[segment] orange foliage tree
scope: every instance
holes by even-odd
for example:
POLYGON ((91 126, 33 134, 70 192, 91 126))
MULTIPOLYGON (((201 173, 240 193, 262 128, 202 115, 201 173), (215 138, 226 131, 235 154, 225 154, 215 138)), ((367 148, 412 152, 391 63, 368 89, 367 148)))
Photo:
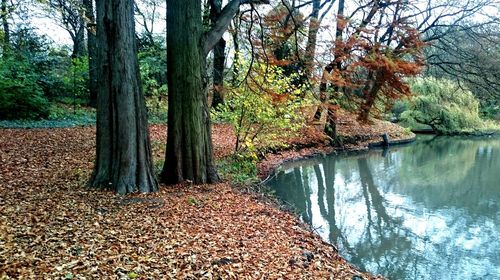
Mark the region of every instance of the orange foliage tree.
POLYGON ((405 81, 405 77, 415 76, 420 73, 424 65, 423 50, 425 43, 421 40, 419 31, 415 28, 408 11, 407 2, 402 0, 390 1, 373 0, 364 6, 358 7, 349 17, 341 14, 337 17, 337 35, 332 51, 334 58, 325 68, 322 80, 321 92, 326 92, 327 86, 331 86, 333 94, 327 99, 329 104, 333 104, 340 93, 358 104, 358 119, 366 123, 377 99, 383 100, 387 102, 410 94, 409 87, 405 81))

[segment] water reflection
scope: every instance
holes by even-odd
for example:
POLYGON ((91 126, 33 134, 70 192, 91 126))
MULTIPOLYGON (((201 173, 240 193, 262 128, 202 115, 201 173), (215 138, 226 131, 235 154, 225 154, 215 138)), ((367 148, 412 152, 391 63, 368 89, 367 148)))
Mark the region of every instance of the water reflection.
POLYGON ((363 270, 382 275, 392 279, 500 279, 499 236, 500 216, 497 205, 500 200, 500 139, 438 138, 423 138, 413 145, 382 151, 372 151, 365 154, 352 156, 317 158, 295 163, 283 171, 270 183, 279 197, 295 206, 303 220, 313 225, 325 240, 337 245, 344 256, 363 270))

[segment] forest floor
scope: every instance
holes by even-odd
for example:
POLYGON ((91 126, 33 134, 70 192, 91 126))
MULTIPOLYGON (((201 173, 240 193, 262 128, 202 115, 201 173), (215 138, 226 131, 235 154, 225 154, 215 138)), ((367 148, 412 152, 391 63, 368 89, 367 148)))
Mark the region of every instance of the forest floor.
MULTIPOLYGON (((119 196, 109 192, 90 190, 84 187, 90 175, 95 154, 95 127, 49 129, 0 129, 0 279, 24 279, 28 278, 51 279, 374 279, 378 277, 360 272, 336 253, 335 247, 324 242, 293 214, 283 211, 257 193, 245 193, 226 182, 213 185, 192 186, 187 184, 161 187, 160 193, 119 196)), ((264 176, 281 162, 313 153, 331 151, 320 134, 309 128, 310 137, 290 140, 291 149, 268 155, 258 164, 260 175, 264 176)), ((357 137, 365 142, 372 141, 383 132, 389 132, 394 139, 408 137, 402 129, 389 123, 381 122, 371 126, 358 126, 351 118, 340 119, 339 132, 357 138, 356 134, 374 137, 357 137)), ((213 131, 216 158, 220 159, 230 154, 235 140, 232 129, 225 125, 215 125, 213 131)), ((163 156, 167 128, 163 125, 154 125, 150 128, 155 159, 159 162, 163 156)))

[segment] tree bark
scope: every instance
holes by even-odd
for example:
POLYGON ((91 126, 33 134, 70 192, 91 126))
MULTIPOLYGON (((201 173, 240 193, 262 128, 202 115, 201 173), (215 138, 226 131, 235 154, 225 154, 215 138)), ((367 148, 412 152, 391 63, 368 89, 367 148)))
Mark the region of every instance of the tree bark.
MULTIPOLYGON (((213 77, 213 94, 212 107, 215 108, 219 105, 223 103, 223 87, 224 77, 225 55, 225 49, 226 43, 224 39, 220 37, 220 39, 214 48, 213 77)), ((210 0, 210 18, 213 25, 217 22, 222 10, 222 0, 210 0)))
POLYGON ((205 68, 206 53, 204 47, 201 13, 201 2, 196 0, 167 0, 167 8, 167 67, 169 91, 168 98, 169 107, 168 114, 168 130, 165 162, 161 176, 161 180, 168 184, 174 184, 188 180, 198 184, 219 182, 213 159, 210 118, 207 102, 205 68))
POLYGON ((141 87, 138 64, 134 25, 133 0, 110 0, 108 1, 97 1, 97 42, 98 78, 97 129, 96 162, 93 175, 90 183, 92 187, 111 189, 121 194, 131 193, 136 191, 145 192, 152 192, 158 189, 156 180, 154 175, 144 98, 141 87))
POLYGON ((213 96, 212 107, 215 108, 224 102, 223 91, 224 76, 225 56, 225 48, 226 44, 225 40, 221 38, 217 45, 214 48, 213 83, 213 96))
POLYGON ((7 1, 8 0, 1 0, 0 7, 0 15, 1 15, 3 31, 4 35, 3 39, 4 49, 9 47, 10 45, 10 32, 8 20, 7 1))
POLYGON ((316 51, 317 37, 320 25, 319 18, 319 13, 321 4, 319 0, 313 0, 313 6, 309 25, 308 36, 308 40, 306 46, 305 57, 306 69, 308 78, 311 78, 314 66, 314 60, 316 51))
POLYGON ((360 111, 357 120, 364 123, 368 122, 369 116, 372 108, 375 103, 377 96, 383 85, 383 77, 379 76, 383 73, 371 71, 368 76, 366 83, 363 89, 364 98, 363 102, 360 107, 360 111))
POLYGON ((239 20, 236 16, 233 21, 234 27, 231 33, 234 47, 233 63, 232 70, 232 74, 231 85, 235 87, 238 83, 239 71, 239 51, 240 53, 239 44, 239 24, 238 22, 239 20))
POLYGON ((87 22, 87 45, 88 53, 89 75, 89 82, 88 86, 89 90, 89 104, 93 107, 97 107, 97 52, 96 37, 95 18, 93 8, 93 0, 83 0, 83 4, 85 9, 85 15, 87 22))
POLYGON ((167 77, 169 89, 168 100, 168 128, 166 154, 165 162, 161 176, 162 183, 174 184, 186 181, 190 181, 196 184, 215 183, 220 180, 214 164, 211 133, 210 115, 207 103, 207 95, 206 58, 208 54, 221 39, 233 17, 239 11, 239 5, 245 3, 266 3, 268 0, 231 0, 222 10, 215 23, 207 32, 203 32, 201 1, 197 0, 167 0, 167 77))
POLYGON ((86 54, 85 39, 85 27, 84 29, 85 24, 83 18, 81 18, 80 26, 76 31, 76 32, 72 38, 73 42, 73 48, 71 57, 74 58, 78 58, 83 56, 86 54))
MULTIPOLYGON (((338 4, 337 19, 336 31, 335 48, 334 60, 325 67, 323 71, 320 86, 320 100, 322 104, 329 101, 332 97, 327 96, 328 80, 327 78, 329 75, 335 68, 340 71, 341 69, 341 60, 337 58, 340 46, 343 39, 342 37, 344 25, 340 21, 344 19, 345 0, 339 0, 338 4)), ((337 137, 336 116, 333 106, 327 104, 319 107, 315 115, 315 119, 321 117, 321 113, 326 107, 327 113, 327 119, 324 130, 327 135, 335 142, 337 137)))

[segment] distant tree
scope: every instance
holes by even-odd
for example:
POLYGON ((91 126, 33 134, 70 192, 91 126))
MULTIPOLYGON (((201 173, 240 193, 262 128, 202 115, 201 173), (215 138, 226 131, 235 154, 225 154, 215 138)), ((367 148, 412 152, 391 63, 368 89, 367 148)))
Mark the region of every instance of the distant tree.
MULTIPOLYGON (((223 95, 224 73, 225 62, 226 58, 225 53, 226 42, 222 36, 213 49, 214 58, 213 61, 213 92, 212 107, 216 108, 219 104, 223 103, 223 95)), ((222 10, 222 0, 209 0, 210 10, 210 25, 213 26, 215 25, 221 14, 222 10)))
MULTIPOLYGON (((407 17, 406 13, 408 9, 406 2, 402 1, 387 2, 375 0, 364 6, 360 6, 352 15, 344 17, 344 10, 343 1, 339 1, 339 12, 337 18, 336 38, 334 48, 334 59, 325 69, 323 79, 328 81, 333 85, 334 99, 339 92, 346 94, 356 93, 361 98, 359 109, 359 120, 366 122, 376 100, 380 94, 387 98, 393 99, 403 95, 410 95, 409 87, 404 83, 403 77, 417 75, 423 67, 422 50, 423 44, 417 31, 407 17), (358 15, 354 14, 359 13, 363 15, 358 20, 354 20, 358 15)), ((321 88, 324 93, 326 83, 321 88)))
POLYGON ((479 102, 469 90, 461 88, 456 84, 448 80, 439 80, 432 78, 421 78, 412 80, 411 85, 412 92, 416 94, 412 99, 410 109, 402 113, 401 118, 403 121, 411 125, 415 123, 424 124, 430 126, 436 133, 443 134, 451 134, 475 131, 483 129, 483 123, 479 115, 479 102))
POLYGON ((188 180, 198 184, 218 182, 219 178, 214 165, 212 148, 210 115, 207 103, 206 89, 207 85, 206 72, 206 58, 208 54, 218 42, 228 27, 234 15, 238 12, 240 4, 249 3, 254 4, 268 1, 231 0, 222 10, 215 24, 207 32, 203 31, 201 2, 197 0, 187 0, 183 1, 167 0, 167 53, 168 103, 168 130, 165 162, 161 176, 163 182, 173 184, 188 180))
POLYGON ((2 22, 3 34, 3 43, 4 49, 8 48, 10 40, 10 29, 8 20, 9 16, 9 6, 7 2, 7 0, 1 0, 0 5, 0 17, 2 22))
MULTIPOLYGON (((56 19, 60 26, 67 31, 70 36, 73 43, 72 58, 80 57, 86 54, 85 37, 85 32, 86 24, 84 16, 85 12, 85 8, 83 0, 49 0, 45 3, 47 4, 47 11, 48 15, 56 19)), ((91 13, 87 13, 88 16, 91 13)))
POLYGON ((500 31, 500 23, 496 19, 488 23, 470 23, 458 26, 454 26, 446 35, 434 41, 425 53, 428 67, 425 73, 438 78, 446 78, 454 81, 459 85, 469 88, 480 101, 484 111, 500 105, 500 31))
POLYGON ((97 130, 96 162, 90 185, 96 188, 108 188, 122 194, 138 191, 143 192, 152 192, 158 189, 154 174, 144 97, 141 88, 137 55, 137 49, 134 25, 134 4, 132 0, 112 0, 108 1, 97 1, 97 41, 98 75, 97 130))
POLYGON ((492 4, 494 0, 468 1, 464 2, 458 1, 431 1, 425 2, 372 0, 356 4, 346 3, 342 0, 338 2, 335 41, 331 43, 332 49, 331 59, 324 69, 320 95, 329 100, 324 103, 334 104, 338 103, 339 99, 348 99, 357 106, 359 121, 366 122, 377 102, 390 106, 393 100, 409 94, 409 88, 404 78, 414 76, 422 70, 425 60, 423 54, 424 47, 432 43, 451 31, 453 26, 462 23, 492 4), (440 29, 445 32, 435 32, 440 29), (349 8, 343 6, 349 4, 349 8))
POLYGON ((97 107, 97 56, 96 33, 96 27, 94 11, 94 0, 83 0, 83 6, 85 11, 84 15, 85 19, 87 39, 88 62, 89 68, 89 81, 88 85, 89 91, 89 102, 92 107, 97 107))
POLYGON ((141 29, 138 35, 139 44, 140 48, 151 47, 157 45, 157 35, 162 33, 164 34, 162 30, 157 30, 157 23, 165 20, 164 16, 163 11, 165 11, 165 1, 159 0, 136 0, 135 3, 135 13, 136 25, 140 26, 141 29))

